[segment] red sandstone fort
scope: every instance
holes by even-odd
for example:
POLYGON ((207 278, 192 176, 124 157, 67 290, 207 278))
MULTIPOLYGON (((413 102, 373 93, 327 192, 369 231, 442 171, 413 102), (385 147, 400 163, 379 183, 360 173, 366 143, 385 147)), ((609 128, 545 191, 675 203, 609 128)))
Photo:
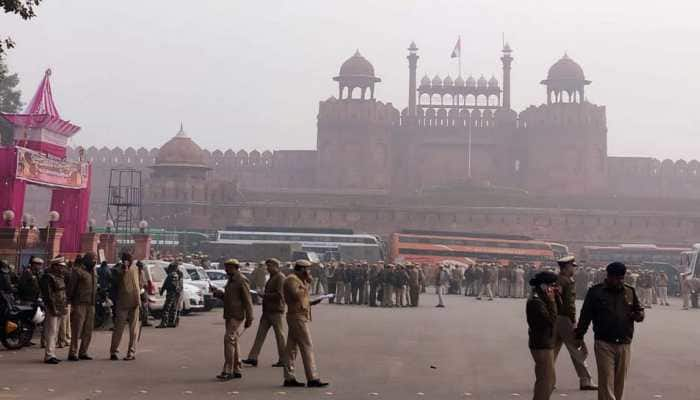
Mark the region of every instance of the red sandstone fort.
MULTIPOLYGON (((700 163, 637 157, 610 157, 607 153, 606 107, 588 103, 584 93, 590 82, 579 64, 566 55, 551 66, 543 81, 544 104, 529 107, 519 113, 511 109, 511 75, 512 49, 506 44, 502 50, 501 83, 494 77, 417 77, 419 53, 413 42, 408 49, 408 106, 402 110, 375 99, 375 87, 381 83, 371 63, 358 52, 344 62, 334 79, 338 84, 338 95, 318 103, 317 150, 281 150, 267 151, 203 150, 182 129, 159 149, 87 148, 84 157, 94 165, 90 216, 99 222, 105 220, 109 174, 111 168, 133 168, 144 171, 146 193, 144 214, 153 227, 214 229, 232 225, 255 225, 353 228, 358 231, 386 234, 406 228, 516 233, 578 245, 607 242, 688 244, 700 241, 700 163)), ((29 192, 27 209, 47 209, 42 194, 29 192)))

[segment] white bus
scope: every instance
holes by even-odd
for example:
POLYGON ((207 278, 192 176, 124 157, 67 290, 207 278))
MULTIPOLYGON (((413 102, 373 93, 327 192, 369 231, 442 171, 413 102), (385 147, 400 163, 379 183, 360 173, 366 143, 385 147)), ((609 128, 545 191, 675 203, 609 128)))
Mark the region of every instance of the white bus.
POLYGON ((292 245, 304 252, 318 254, 322 261, 339 260, 365 260, 369 262, 382 261, 384 257, 383 243, 377 236, 366 234, 341 233, 303 232, 283 232, 244 230, 226 230, 217 232, 215 244, 222 246, 227 244, 241 246, 267 244, 271 245, 278 244, 287 244, 292 245))

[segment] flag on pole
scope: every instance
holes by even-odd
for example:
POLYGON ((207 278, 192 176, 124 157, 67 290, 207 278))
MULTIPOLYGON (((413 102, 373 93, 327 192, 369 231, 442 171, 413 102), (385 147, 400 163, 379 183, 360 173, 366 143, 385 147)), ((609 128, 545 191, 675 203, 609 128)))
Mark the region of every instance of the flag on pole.
POLYGON ((451 58, 457 58, 461 57, 461 37, 458 37, 458 41, 457 41, 453 50, 451 54, 451 58))

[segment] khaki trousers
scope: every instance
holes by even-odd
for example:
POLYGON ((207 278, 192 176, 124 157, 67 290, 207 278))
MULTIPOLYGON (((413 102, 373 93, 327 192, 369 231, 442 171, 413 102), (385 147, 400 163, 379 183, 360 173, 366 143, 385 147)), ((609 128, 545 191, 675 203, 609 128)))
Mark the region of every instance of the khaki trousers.
POLYGON ((399 306, 404 306, 404 288, 402 287, 396 287, 394 288, 395 300, 395 304, 399 306))
POLYGON ((574 335, 574 324, 568 317, 562 316, 558 316, 556 322, 556 340, 554 350, 554 357, 555 363, 562 346, 565 345, 569 353, 570 357, 580 381, 580 385, 586 386, 591 384, 591 375, 585 361, 588 355, 588 352, 585 346, 580 350, 576 347, 574 335))
POLYGON ((549 400, 555 386, 556 378, 554 363, 554 351, 551 349, 531 349, 531 353, 535 364, 535 381, 533 393, 533 400, 549 400))
POLYGON ((231 318, 225 320, 224 352, 225 361, 222 369, 222 373, 227 374, 236 373, 240 373, 241 367, 240 356, 239 339, 241 334, 240 329, 244 325, 244 320, 238 320, 231 318))
POLYGON ((117 308, 115 314, 115 324, 111 341, 110 354, 119 354, 119 348, 124 330, 128 322, 129 330, 129 342, 127 356, 134 356, 136 349, 136 343, 140 327, 140 306, 133 307, 135 308, 127 309, 117 308))
POLYGON ((490 283, 485 283, 481 285, 481 289, 477 297, 480 299, 484 294, 488 294, 489 299, 493 299, 493 295, 492 284, 490 283))
POLYGON ((288 332, 288 337, 284 357, 284 380, 290 380, 295 379, 294 372, 294 362, 296 358, 297 349, 300 351, 307 381, 318 379, 317 371, 311 338, 309 323, 305 318, 296 316, 291 318, 287 316, 288 332))
POLYGON ((598 400, 622 400, 626 375, 629 368, 631 353, 631 348, 629 344, 614 344, 599 340, 596 340, 594 346, 598 372, 598 383, 599 387, 598 394, 598 400))
POLYGON ((418 307, 419 303, 420 287, 417 285, 413 286, 409 286, 410 301, 410 305, 414 307, 418 307))
POLYGON ((270 328, 272 328, 275 336, 278 352, 278 359, 279 361, 283 360, 286 343, 283 318, 283 313, 270 313, 264 312, 261 317, 256 336, 255 341, 247 358, 257 360, 267 335, 270 328))
POLYGON ((668 287, 664 286, 660 286, 657 288, 659 296, 659 300, 658 301, 659 305, 669 305, 668 300, 668 287))
POLYGON ((54 315, 47 311, 43 325, 43 332, 45 344, 45 355, 44 360, 47 360, 51 358, 56 358, 55 350, 56 348, 60 319, 60 316, 54 315))
POLYGON ((345 282, 344 300, 344 304, 352 304, 352 287, 350 283, 349 282, 345 282))
POLYGON ((383 287, 382 300, 382 306, 387 307, 391 306, 393 305, 392 296, 392 287, 388 285, 384 285, 383 287))
POLYGON ((79 304, 77 305, 73 305, 71 315, 71 339, 69 352, 69 356, 76 356, 76 354, 80 356, 86 355, 91 341, 93 331, 95 315, 95 308, 93 304, 79 304), (80 342, 80 347, 78 350, 78 342, 80 342))
POLYGON ((336 303, 341 304, 345 297, 345 286, 344 282, 340 281, 336 281, 336 303))
POLYGON ((438 305, 442 306, 446 305, 444 304, 443 291, 443 286, 440 286, 440 285, 436 287, 436 292, 438 296, 438 305))
POLYGON ((59 317, 58 334, 58 346, 61 347, 69 345, 71 338, 70 324, 71 308, 70 304, 66 306, 66 312, 63 316, 59 317))

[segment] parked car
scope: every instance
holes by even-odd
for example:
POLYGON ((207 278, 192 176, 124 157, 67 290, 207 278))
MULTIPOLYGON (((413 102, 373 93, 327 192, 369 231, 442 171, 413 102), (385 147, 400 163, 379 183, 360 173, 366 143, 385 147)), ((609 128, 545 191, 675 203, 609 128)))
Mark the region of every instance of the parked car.
POLYGON ((225 288, 228 278, 227 274, 222 270, 205 270, 208 276, 211 284, 215 287, 223 290, 225 288))
POLYGON ((201 267, 190 264, 183 264, 182 266, 185 270, 187 275, 189 276, 189 280, 185 276, 185 282, 193 285, 202 290, 203 298, 204 296, 205 311, 207 311, 214 307, 215 303, 213 295, 210 289, 210 281, 205 269, 201 267))
POLYGON ((184 315, 188 314, 193 311, 205 311, 205 302, 202 291, 199 287, 192 285, 187 279, 183 286, 183 291, 181 309, 181 313, 184 315))
POLYGON ((160 295, 160 290, 164 282, 167 275, 166 270, 168 263, 160 260, 143 260, 147 291, 149 304, 151 313, 155 316, 159 316, 161 313, 163 308, 165 297, 160 295))

